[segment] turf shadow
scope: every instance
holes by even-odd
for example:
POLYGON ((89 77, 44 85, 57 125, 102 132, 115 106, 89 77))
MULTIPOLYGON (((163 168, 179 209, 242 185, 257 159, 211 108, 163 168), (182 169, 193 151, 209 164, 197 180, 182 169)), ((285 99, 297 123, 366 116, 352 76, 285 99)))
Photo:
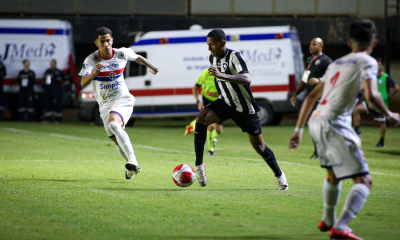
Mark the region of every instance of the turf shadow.
POLYGON ((276 189, 247 189, 249 188, 243 189, 185 189, 181 188, 173 189, 146 189, 138 188, 140 189, 134 188, 94 188, 91 190, 110 191, 146 191, 163 192, 200 192, 198 191, 207 192, 222 192, 241 191, 280 191, 276 189))
POLYGON ((388 155, 393 155, 400 156, 400 150, 372 150, 375 152, 388 155))

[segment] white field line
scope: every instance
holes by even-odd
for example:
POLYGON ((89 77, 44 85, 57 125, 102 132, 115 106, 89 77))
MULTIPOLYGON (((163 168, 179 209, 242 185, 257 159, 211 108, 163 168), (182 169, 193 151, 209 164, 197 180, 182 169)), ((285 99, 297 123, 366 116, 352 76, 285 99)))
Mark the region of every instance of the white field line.
MULTIPOLYGON (((50 136, 63 138, 70 139, 82 140, 86 140, 110 143, 110 140, 105 140, 95 139, 85 138, 73 136, 54 133, 48 133, 26 130, 19 129, 13 128, 1 128, 7 131, 17 132, 22 133, 26 133, 50 135, 50 136)), ((194 154, 194 152, 167 149, 156 147, 144 145, 136 144, 131 144, 135 147, 143 148, 161 151, 168 152, 182 153, 189 154, 194 154)), ((235 159, 244 160, 255 161, 264 162, 264 160, 258 159, 239 157, 221 156, 217 156, 223 158, 235 159)), ((299 166, 308 167, 320 167, 318 166, 310 165, 295 163, 281 161, 277 161, 282 164, 283 164, 299 166)), ((371 172, 371 173, 379 175, 383 175, 400 176, 399 174, 392 174, 376 172, 371 172)), ((35 160, 38 161, 53 161, 51 160, 35 160)), ((27 160, 17 160, 20 161, 29 161, 27 160)), ((1 161, 10 161, 8 160, 0 160, 1 161)), ((31 161, 36 161, 34 160, 28 160, 31 161)))

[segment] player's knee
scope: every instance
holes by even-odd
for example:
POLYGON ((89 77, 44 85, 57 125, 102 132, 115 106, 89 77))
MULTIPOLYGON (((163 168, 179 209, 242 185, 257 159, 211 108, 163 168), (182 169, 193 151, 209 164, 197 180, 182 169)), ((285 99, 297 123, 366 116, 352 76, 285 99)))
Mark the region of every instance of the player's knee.
POLYGON ((262 155, 264 151, 266 146, 265 146, 261 144, 254 144, 252 145, 256 152, 260 155, 262 155))
POLYGON ((328 171, 327 180, 329 183, 336 185, 341 181, 339 180, 338 180, 333 172, 334 171, 328 171))
POLYGON ((115 131, 116 133, 120 127, 121 129, 121 125, 117 122, 115 121, 111 121, 108 125, 108 127, 115 135, 115 131))
POLYGON ((211 124, 209 122, 208 124, 207 118, 205 114, 199 114, 201 115, 197 116, 196 121, 198 123, 203 124, 207 126, 211 124))
POLYGON ((366 185, 370 190, 372 186, 372 179, 370 175, 368 173, 367 175, 359 176, 353 178, 353 180, 355 184, 360 183, 366 185))

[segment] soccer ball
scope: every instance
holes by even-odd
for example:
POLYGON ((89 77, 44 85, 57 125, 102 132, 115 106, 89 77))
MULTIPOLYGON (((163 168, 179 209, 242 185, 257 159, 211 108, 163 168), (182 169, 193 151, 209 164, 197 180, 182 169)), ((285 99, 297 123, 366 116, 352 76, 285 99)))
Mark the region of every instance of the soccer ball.
POLYGON ((186 164, 181 164, 174 169, 172 176, 174 182, 177 186, 182 187, 187 187, 191 185, 194 182, 195 178, 195 173, 192 167, 186 164))

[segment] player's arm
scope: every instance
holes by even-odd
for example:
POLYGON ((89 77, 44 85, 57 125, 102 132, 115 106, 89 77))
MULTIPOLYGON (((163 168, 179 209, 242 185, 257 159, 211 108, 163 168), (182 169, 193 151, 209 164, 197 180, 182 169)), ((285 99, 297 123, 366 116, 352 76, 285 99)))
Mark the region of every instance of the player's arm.
POLYGON ((90 84, 91 82, 97 75, 101 70, 104 66, 105 67, 102 63, 97 63, 95 66, 94 70, 91 74, 87 75, 82 75, 82 77, 80 83, 82 87, 83 88, 90 84))
POLYGON ((212 66, 209 69, 209 75, 217 77, 218 79, 222 79, 233 83, 244 85, 250 85, 251 82, 250 73, 246 72, 247 73, 242 73, 234 75, 230 75, 221 73, 216 67, 212 66))
POLYGON ((134 61, 136 62, 149 68, 150 68, 150 72, 155 75, 156 73, 157 75, 158 69, 158 68, 150 62, 150 61, 143 57, 139 55, 138 54, 138 58, 134 61))
POLYGON ((389 75, 387 78, 387 79, 389 87, 393 89, 389 92, 388 97, 390 98, 399 91, 399 88, 398 83, 397 85, 389 75))
POLYGON ((302 105, 300 112, 294 132, 289 141, 289 150, 293 152, 293 150, 297 148, 301 141, 302 135, 304 130, 304 126, 307 120, 307 119, 311 112, 315 103, 321 96, 323 91, 324 83, 325 82, 322 82, 316 86, 313 90, 306 98, 302 105))
POLYGON ((382 99, 380 94, 377 89, 377 84, 375 80, 368 79, 364 80, 363 79, 364 91, 364 95, 367 100, 380 112, 385 115, 388 119, 396 122, 397 127, 400 123, 400 117, 398 113, 394 113, 389 110, 384 103, 382 99))
POLYGON ((295 106, 296 101, 297 97, 306 87, 306 83, 302 81, 301 81, 293 96, 291 98, 291 102, 292 106, 295 106))
POLYGON ((192 87, 192 92, 196 100, 197 106, 200 112, 201 111, 203 111, 201 110, 205 108, 204 107, 200 100, 199 99, 198 89, 201 87, 197 85, 199 84, 195 84, 193 88, 192 87))

